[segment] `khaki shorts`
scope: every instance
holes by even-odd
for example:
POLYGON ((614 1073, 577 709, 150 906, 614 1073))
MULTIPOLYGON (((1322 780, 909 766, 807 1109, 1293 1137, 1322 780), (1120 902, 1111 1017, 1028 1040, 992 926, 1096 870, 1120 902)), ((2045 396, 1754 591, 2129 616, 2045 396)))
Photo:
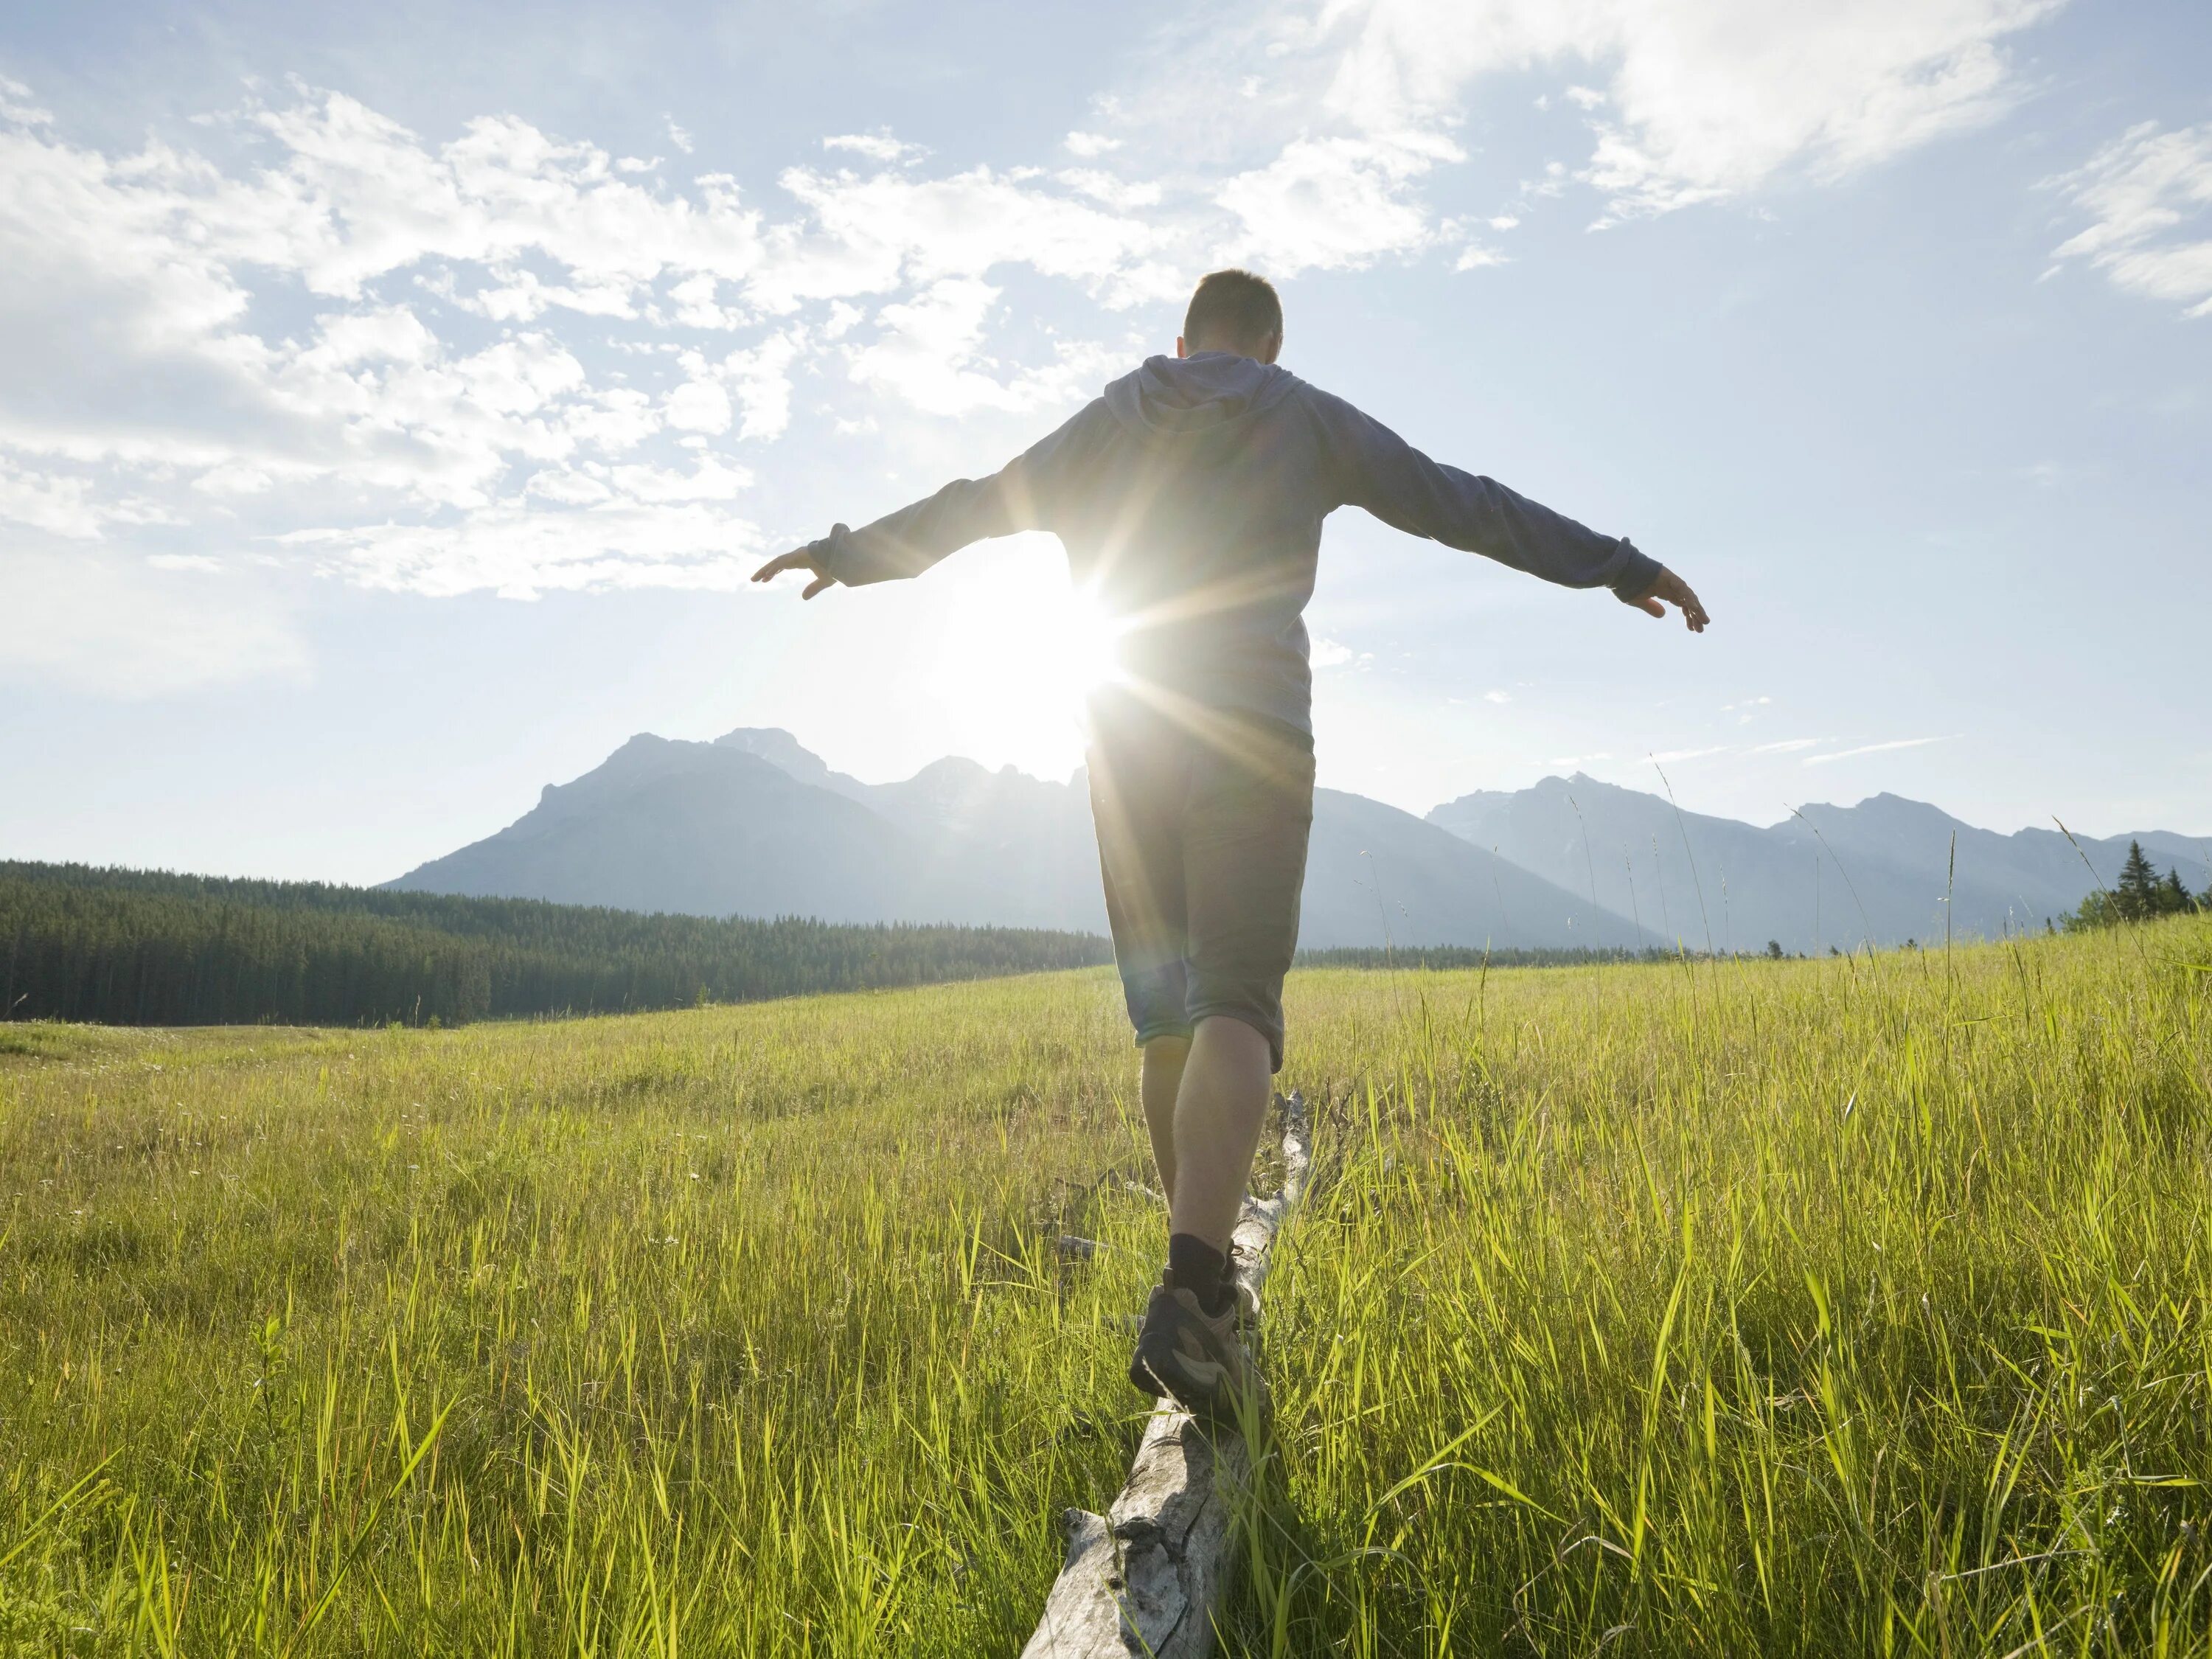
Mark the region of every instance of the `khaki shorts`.
POLYGON ((1227 1015, 1266 1036, 1276 1071, 1283 1058, 1282 986, 1296 948, 1313 803, 1314 758, 1310 735, 1266 717, 1180 706, 1174 714, 1119 692, 1092 700, 1090 781, 1109 921, 1129 1017, 1139 1044, 1164 1036, 1188 1036, 1200 1019, 1227 1015))

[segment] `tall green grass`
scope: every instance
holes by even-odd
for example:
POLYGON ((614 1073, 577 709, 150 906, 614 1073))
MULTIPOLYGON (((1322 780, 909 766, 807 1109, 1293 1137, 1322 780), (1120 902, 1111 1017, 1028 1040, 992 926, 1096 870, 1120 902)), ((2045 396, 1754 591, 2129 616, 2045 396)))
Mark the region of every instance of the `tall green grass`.
MULTIPOLYGON (((1058 1510, 1111 1498, 1140 1421, 1120 1370, 1160 1235, 1133 1102, 1133 1064, 1109 976, 1086 973, 626 1018, 428 1032, 153 1032, 0 1026, 0 1650, 40 1653, 961 1653, 1017 1650, 1059 1565, 1058 1510), (1110 1247, 1079 1264, 1052 1248, 1071 1231, 1110 1247)), ((2182 921, 2151 930, 1850 961, 1295 976, 1289 1083, 1321 1104, 1321 1180, 1281 1248, 1266 1325, 1281 1431, 1266 1481, 1240 1510, 1250 1565, 1226 1646, 1267 1653, 2207 1653, 2212 1644, 2212 927, 2182 921)))

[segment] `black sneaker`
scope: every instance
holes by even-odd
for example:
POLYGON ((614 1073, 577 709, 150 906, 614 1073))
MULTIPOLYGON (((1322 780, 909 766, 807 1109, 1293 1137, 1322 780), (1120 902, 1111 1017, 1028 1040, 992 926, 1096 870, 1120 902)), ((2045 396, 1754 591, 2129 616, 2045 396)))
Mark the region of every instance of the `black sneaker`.
POLYGON ((1269 1404, 1265 1382, 1238 1337, 1245 1297, 1237 1295, 1218 1314, 1207 1315, 1194 1292, 1176 1284, 1171 1272, 1164 1272, 1160 1284, 1152 1293, 1130 1368, 1131 1382, 1142 1392, 1157 1398, 1166 1395, 1195 1416, 1210 1422, 1233 1422, 1243 1408, 1255 1407, 1263 1418, 1269 1404))
MULTIPOLYGON (((1232 1272, 1228 1282, 1233 1293, 1237 1331, 1248 1337, 1256 1335, 1261 1322, 1261 1304, 1259 1293, 1242 1275, 1232 1272)), ((1133 1354, 1128 1368, 1129 1381, 1139 1392, 1157 1400, 1168 1393, 1152 1375, 1140 1355, 1133 1354)), ((1143 1317, 1131 1316, 1128 1322, 1142 1328, 1143 1317)))

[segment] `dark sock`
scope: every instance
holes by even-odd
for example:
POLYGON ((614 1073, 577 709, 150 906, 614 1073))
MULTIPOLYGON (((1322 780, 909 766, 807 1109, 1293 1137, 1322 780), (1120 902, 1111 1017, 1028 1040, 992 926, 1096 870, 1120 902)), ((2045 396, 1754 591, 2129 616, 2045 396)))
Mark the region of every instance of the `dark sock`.
POLYGON ((1170 1237, 1168 1266, 1176 1285, 1192 1291, 1208 1316, 1217 1316, 1234 1300, 1229 1277, 1228 1257, 1193 1234, 1174 1233, 1170 1237))

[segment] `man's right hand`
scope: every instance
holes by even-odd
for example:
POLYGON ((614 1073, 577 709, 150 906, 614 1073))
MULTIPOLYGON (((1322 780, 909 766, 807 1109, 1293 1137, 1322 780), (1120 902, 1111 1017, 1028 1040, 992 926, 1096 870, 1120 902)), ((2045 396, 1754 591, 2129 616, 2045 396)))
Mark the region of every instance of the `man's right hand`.
POLYGON ((826 589, 836 584, 836 579, 824 571, 811 547, 790 551, 770 560, 757 569, 751 579, 756 583, 769 582, 781 574, 795 570, 805 570, 813 578, 802 592, 802 599, 810 600, 826 589))
POLYGON ((1651 585, 1642 593, 1627 601, 1653 617, 1664 618, 1669 603, 1679 608, 1690 631, 1702 633, 1711 619, 1694 592, 1676 574, 1663 567, 1651 585))

